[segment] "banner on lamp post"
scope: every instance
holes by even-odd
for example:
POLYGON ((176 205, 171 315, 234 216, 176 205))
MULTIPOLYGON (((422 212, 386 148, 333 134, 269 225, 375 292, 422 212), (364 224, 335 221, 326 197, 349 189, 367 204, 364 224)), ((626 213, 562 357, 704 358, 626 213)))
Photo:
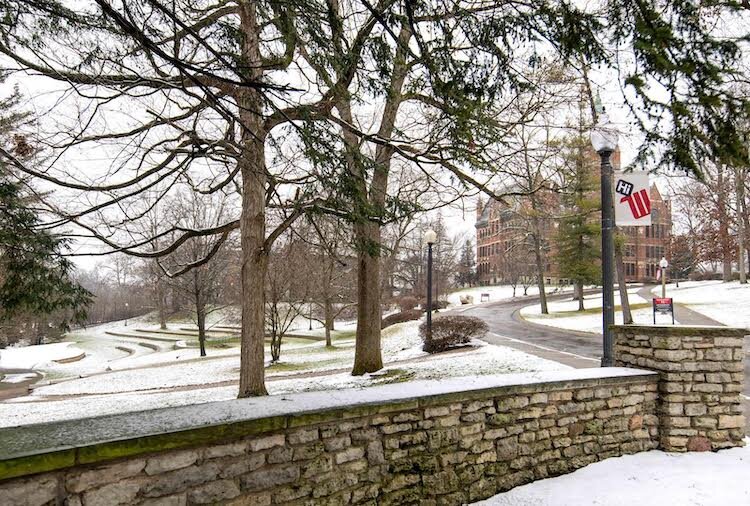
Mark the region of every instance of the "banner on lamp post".
POLYGON ((614 204, 615 210, 615 221, 617 226, 651 226, 651 208, 649 180, 648 172, 634 172, 628 173, 614 172, 615 192, 614 204))

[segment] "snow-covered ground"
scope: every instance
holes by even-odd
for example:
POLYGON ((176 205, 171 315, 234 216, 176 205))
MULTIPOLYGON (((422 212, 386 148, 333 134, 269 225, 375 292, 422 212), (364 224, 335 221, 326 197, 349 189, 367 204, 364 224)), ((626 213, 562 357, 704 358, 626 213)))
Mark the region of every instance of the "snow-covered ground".
POLYGON ((595 505, 618 506, 663 506, 667 505, 734 506, 750 504, 750 445, 743 448, 736 448, 713 453, 697 453, 675 454, 653 451, 609 459, 588 466, 566 475, 542 480, 518 487, 487 500, 474 504, 486 506, 582 506, 595 505))
MULTIPOLYGON (((349 373, 354 357, 354 339, 336 340, 334 350, 326 349, 323 342, 315 342, 292 349, 282 349, 281 362, 267 369, 267 388, 272 395, 295 392, 360 388, 381 384, 462 376, 562 370, 567 367, 508 348, 494 346, 478 341, 467 347, 447 354, 431 356, 422 351, 417 321, 395 325, 383 331, 382 350, 386 368, 376 374, 354 377, 349 373)), ((236 396, 239 373, 239 356, 235 354, 174 363, 163 363, 158 366, 113 371, 65 381, 50 385, 37 387, 31 395, 0 402, 0 426, 10 426, 97 415, 231 399, 236 396)))
MULTIPOLYGON (((602 294, 594 294, 585 296, 584 304, 585 312, 578 312, 578 301, 572 299, 548 302, 548 315, 541 314, 541 308, 539 304, 527 306, 521 309, 520 314, 525 320, 537 324, 578 331, 596 333, 601 333, 602 323, 602 294)), ((635 323, 646 325, 653 324, 653 313, 649 301, 645 300, 636 293, 640 288, 632 288, 628 290, 632 316, 635 323)), ((615 323, 622 323, 622 313, 620 309, 620 300, 619 293, 615 293, 615 323)), ((657 315, 657 324, 667 322, 671 324, 671 317, 657 315)))
MULTIPOLYGON (((667 284, 667 296, 674 298, 675 303, 683 304, 694 310, 722 323, 728 326, 750 328, 750 284, 741 285, 738 281, 726 283, 719 281, 701 281, 697 282, 681 282, 678 289, 674 283, 667 284)), ((660 296, 662 287, 657 287, 653 289, 654 294, 660 296)))
MULTIPOLYGON (((181 347, 177 344, 182 340, 197 341, 197 333, 182 329, 191 327, 188 321, 171 323, 168 331, 181 335, 166 334, 144 318, 135 318, 126 321, 112 322, 73 331, 67 334, 64 342, 47 345, 0 349, 0 368, 32 369, 45 375, 44 381, 56 381, 120 370, 163 365, 170 366, 181 362, 201 360, 198 347, 181 347), (67 363, 53 362, 82 354, 86 353, 83 359, 67 363)), ((220 357, 239 357, 239 344, 236 340, 225 347, 208 347, 209 361, 220 357)), ((284 342, 284 351, 309 345, 312 341, 288 338, 284 342)), ((9 382, 7 377, 2 381, 9 382)), ((226 337, 236 337, 230 334, 226 337)))
POLYGON ((83 353, 83 350, 74 346, 69 342, 23 347, 10 347, 0 350, 0 368, 11 369, 30 369, 48 367, 53 367, 58 364, 53 361, 64 360, 69 360, 79 356, 83 353))
MULTIPOLYGON (((481 294, 489 294, 489 300, 484 303, 512 299, 513 297, 513 288, 509 285, 498 285, 494 286, 484 286, 467 288, 450 293, 447 297, 450 306, 461 306, 460 296, 473 296, 473 304, 481 304, 481 294)), ((526 296, 524 296, 523 286, 519 284, 516 288, 516 298, 520 298, 536 296, 539 292, 536 285, 529 287, 526 296)), ((549 294, 557 294, 572 290, 571 286, 562 288, 554 287, 548 287, 546 291, 549 294)))

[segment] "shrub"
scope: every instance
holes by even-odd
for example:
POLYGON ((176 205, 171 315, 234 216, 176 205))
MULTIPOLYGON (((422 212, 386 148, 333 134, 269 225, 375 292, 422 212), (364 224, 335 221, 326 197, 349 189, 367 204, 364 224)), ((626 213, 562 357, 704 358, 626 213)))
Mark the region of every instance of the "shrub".
POLYGON ((432 320, 432 337, 427 337, 427 326, 426 322, 420 325, 419 329, 419 333, 424 343, 423 350, 429 353, 436 353, 444 351, 452 347, 468 343, 473 339, 483 337, 489 330, 487 324, 482 320, 476 317, 466 316, 443 316, 432 320))
POLYGON ((402 323, 406 322, 420 319, 423 314, 421 310, 417 309, 413 309, 392 314, 382 319, 381 324, 381 329, 385 329, 387 327, 398 323, 402 323))
MULTIPOLYGON (((432 310, 446 309, 449 304, 447 300, 432 300, 432 310)), ((420 306, 424 312, 426 311, 427 305, 426 300, 422 299, 420 302, 420 306)))
POLYGON ((399 307, 402 312, 406 311, 411 310, 417 307, 418 303, 417 299, 412 296, 403 296, 399 301, 399 307))

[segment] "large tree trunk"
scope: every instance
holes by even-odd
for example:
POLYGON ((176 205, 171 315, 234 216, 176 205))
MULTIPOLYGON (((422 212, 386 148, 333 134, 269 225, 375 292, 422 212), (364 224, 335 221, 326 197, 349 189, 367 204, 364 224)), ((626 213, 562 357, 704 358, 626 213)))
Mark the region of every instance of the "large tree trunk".
POLYGON ((585 311, 584 305, 584 301, 583 284, 580 282, 575 282, 574 287, 574 299, 578 300, 579 304, 578 311, 585 311))
POLYGON ((357 285, 358 297, 357 330, 354 365, 352 375, 359 375, 380 370, 383 366, 381 352, 381 328, 380 281, 379 277, 380 265, 378 253, 380 242, 380 228, 376 223, 367 222, 355 225, 355 235, 358 247, 358 270, 357 285))
MULTIPOLYGON (((240 222, 242 257, 241 280, 241 301, 242 324, 240 365, 239 397, 267 395, 264 379, 264 285, 268 262, 268 253, 265 248, 265 193, 267 178, 265 163, 264 140, 266 135, 262 123, 262 98, 258 90, 249 87, 241 90, 239 100, 243 151, 239 161, 242 178, 242 209, 240 222)), ((262 60, 258 38, 260 29, 257 22, 255 2, 240 2, 240 13, 242 32, 244 36, 243 49, 250 80, 256 82, 262 81, 262 60)))
MULTIPOLYGON (((241 310, 242 318, 240 381, 239 397, 267 395, 264 380, 264 282, 268 262, 267 253, 264 248, 265 234, 265 174, 262 170, 252 170, 248 167, 243 167, 243 205, 241 221, 242 266, 241 270, 242 292, 241 310)), ((262 148, 256 159, 257 167, 263 167, 262 148)), ((250 141, 251 145, 257 141, 250 141)))
MULTIPOLYGON (((358 307, 355 358, 352 375, 360 375, 383 368, 380 344, 381 304, 380 257, 381 244, 380 227, 376 222, 365 218, 354 227, 358 256, 358 307)), ((367 186, 368 172, 355 157, 359 149, 359 140, 349 129, 344 129, 343 136, 349 153, 347 162, 355 177, 359 196, 355 205, 360 205, 359 214, 366 217, 373 213, 377 215, 384 213, 389 174, 394 148, 388 145, 377 145, 375 155, 375 164, 369 190, 367 186)), ((411 32, 408 23, 404 22, 401 27, 387 98, 384 107, 378 134, 381 139, 391 139, 402 97, 402 90, 408 67, 406 60, 411 32)), ((336 105, 343 119, 353 125, 350 102, 346 99, 336 105)))

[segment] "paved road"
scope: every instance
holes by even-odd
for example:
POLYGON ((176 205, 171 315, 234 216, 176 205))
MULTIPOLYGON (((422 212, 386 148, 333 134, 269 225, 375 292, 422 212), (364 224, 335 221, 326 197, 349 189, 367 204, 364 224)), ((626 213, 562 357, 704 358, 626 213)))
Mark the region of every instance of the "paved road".
MULTIPOLYGON (((490 326, 490 333, 486 339, 490 343, 514 348, 544 358, 560 362, 576 368, 599 367, 602 354, 602 336, 598 334, 572 331, 534 324, 523 320, 519 314, 521 308, 538 302, 538 297, 529 297, 521 300, 502 301, 463 308, 458 308, 453 311, 481 318, 490 326)), ((722 325, 722 324, 684 306, 675 304, 675 319, 682 324, 693 325, 722 325)), ((750 415, 750 340, 746 345, 744 400, 745 412, 750 415)), ((651 287, 645 287, 637 293, 644 298, 649 299, 651 287)), ((569 298, 570 294, 547 297, 551 301, 569 298)), ((750 416, 747 416, 748 429, 750 432, 750 416)))
MULTIPOLYGON (((490 326, 490 333, 486 339, 489 343, 509 346, 570 365, 574 367, 599 367, 602 354, 602 336, 596 334, 559 329, 530 323, 522 319, 519 314, 521 308, 538 302, 538 297, 528 297, 520 300, 509 300, 457 309, 454 311, 483 319, 490 326)), ((570 298, 570 294, 548 296, 549 301, 559 300, 570 298)))

